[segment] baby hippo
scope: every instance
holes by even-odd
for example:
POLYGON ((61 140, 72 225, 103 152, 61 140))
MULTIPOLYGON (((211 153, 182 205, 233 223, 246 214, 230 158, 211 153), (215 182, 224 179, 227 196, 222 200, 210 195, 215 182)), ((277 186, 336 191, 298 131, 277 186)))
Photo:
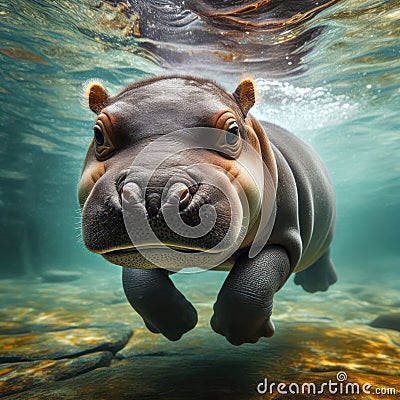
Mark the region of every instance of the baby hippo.
POLYGON ((273 124, 258 121, 249 112, 255 102, 255 88, 252 80, 244 79, 231 94, 212 81, 191 77, 165 76, 134 83, 112 97, 100 83, 92 83, 87 90, 90 109, 97 114, 93 136, 84 163, 78 190, 82 214, 82 230, 86 247, 112 263, 123 267, 123 286, 130 304, 140 314, 151 333, 160 333, 171 340, 177 340, 197 324, 197 311, 174 285, 169 276, 176 272, 191 272, 203 269, 229 271, 215 303, 211 324, 214 331, 225 336, 231 344, 255 343, 262 337, 271 337, 275 331, 271 318, 274 294, 283 286, 291 274, 295 272, 295 282, 309 292, 324 291, 338 279, 329 254, 335 226, 335 193, 326 169, 313 149, 285 130, 273 124))

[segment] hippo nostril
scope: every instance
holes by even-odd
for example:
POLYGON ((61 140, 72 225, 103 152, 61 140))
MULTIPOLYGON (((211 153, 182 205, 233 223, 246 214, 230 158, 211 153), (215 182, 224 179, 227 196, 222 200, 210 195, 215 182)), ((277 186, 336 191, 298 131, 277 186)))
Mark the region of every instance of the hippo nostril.
POLYGON ((191 195, 189 190, 190 189, 186 188, 181 192, 179 200, 179 209, 182 210, 188 205, 191 199, 191 195))
POLYGON ((131 194, 128 188, 127 187, 123 187, 122 194, 123 199, 128 202, 129 202, 130 198, 131 198, 131 194))
POLYGON ((130 183, 125 184, 122 189, 122 197, 124 201, 131 203, 137 203, 142 201, 142 192, 138 184, 132 182, 128 182, 130 183))

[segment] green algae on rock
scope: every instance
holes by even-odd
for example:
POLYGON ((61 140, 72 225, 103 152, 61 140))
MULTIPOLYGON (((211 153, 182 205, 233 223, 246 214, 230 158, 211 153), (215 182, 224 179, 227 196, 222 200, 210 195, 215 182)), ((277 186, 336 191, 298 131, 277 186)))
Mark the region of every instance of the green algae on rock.
POLYGON ((41 383, 67 379, 100 367, 109 366, 113 356, 111 352, 99 352, 68 359, 31 361, 27 362, 5 363, 0 366, 0 397, 14 393, 30 389, 34 386, 41 383))
POLYGON ((69 357, 74 357, 85 354, 102 351, 108 351, 115 353, 125 346, 132 335, 131 329, 122 324, 111 324, 107 326, 69 329, 44 333, 34 333, 9 336, 0 336, 0 362, 14 362, 64 358, 69 357))

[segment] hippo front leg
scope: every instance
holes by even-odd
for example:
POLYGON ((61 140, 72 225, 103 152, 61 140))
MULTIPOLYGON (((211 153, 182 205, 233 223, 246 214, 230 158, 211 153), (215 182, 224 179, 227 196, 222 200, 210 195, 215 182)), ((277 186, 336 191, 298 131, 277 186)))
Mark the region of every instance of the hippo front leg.
POLYGON ((274 326, 270 318, 272 313, 273 299, 274 294, 281 288, 290 275, 290 265, 288 256, 285 250, 279 246, 267 246, 262 252, 252 259, 244 257, 238 259, 225 281, 218 295, 214 308, 214 314, 211 320, 211 327, 218 333, 225 336, 229 342, 235 345, 246 343, 255 343, 262 337, 271 337, 274 332, 274 326))
POLYGON ((180 339, 182 335, 193 328, 197 323, 197 312, 190 302, 178 291, 169 277, 169 272, 162 269, 142 269, 124 268, 122 277, 123 281, 123 287, 127 298, 133 308, 140 314, 148 328, 154 333, 161 333, 170 340, 174 341, 180 339))

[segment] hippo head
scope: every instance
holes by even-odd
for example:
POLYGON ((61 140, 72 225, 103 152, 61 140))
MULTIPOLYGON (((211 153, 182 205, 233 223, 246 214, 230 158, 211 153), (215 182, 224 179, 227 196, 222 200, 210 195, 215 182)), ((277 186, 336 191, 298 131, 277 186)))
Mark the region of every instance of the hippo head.
POLYGON ((248 112, 255 102, 255 92, 252 80, 242 80, 232 95, 213 82, 190 77, 168 76, 148 80, 131 85, 115 96, 110 96, 105 88, 97 83, 89 85, 87 92, 91 110, 97 114, 93 137, 85 159, 78 190, 82 214, 83 241, 90 251, 100 254, 110 262, 126 267, 141 268, 161 267, 177 270, 187 267, 214 268, 233 261, 236 255, 251 243, 262 225, 261 210, 273 208, 276 179, 276 166, 270 145, 262 127, 248 112))

